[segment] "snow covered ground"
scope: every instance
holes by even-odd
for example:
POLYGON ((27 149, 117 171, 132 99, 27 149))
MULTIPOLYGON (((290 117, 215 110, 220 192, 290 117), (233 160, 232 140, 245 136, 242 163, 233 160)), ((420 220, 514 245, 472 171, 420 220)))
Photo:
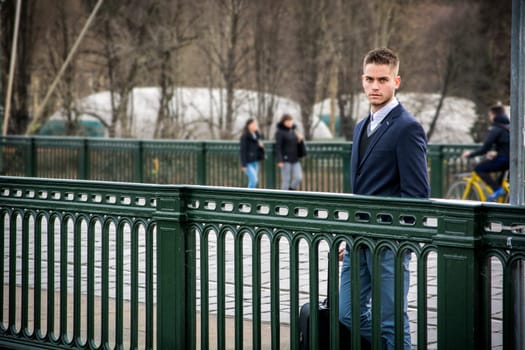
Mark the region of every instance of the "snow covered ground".
MULTIPOLYGON (((475 104, 471 101, 466 99, 454 97, 446 97, 443 104, 434 132, 429 142, 434 143, 468 144, 474 142, 470 134, 470 129, 474 123, 477 117, 475 109, 475 104)), ((409 93, 396 93, 398 99, 421 123, 427 132, 435 112, 439 99, 439 94, 409 93)), ((359 120, 367 116, 369 112, 369 105, 364 94, 361 93, 352 114, 358 117, 359 120)), ((315 105, 314 112, 315 115, 330 114, 330 104, 328 99, 327 99, 315 105)), ((339 113, 336 106, 336 116, 339 113)))
MULTIPOLYGON (((171 106, 173 113, 177 115, 181 126, 180 138, 199 139, 212 139, 219 134, 216 126, 220 115, 224 115, 226 94, 224 89, 193 88, 177 88, 171 106)), ((435 143, 473 143, 469 131, 476 118, 475 106, 472 101, 454 97, 446 97, 435 130, 430 142, 435 143)), ((133 135, 138 138, 153 138, 159 104, 160 89, 156 87, 140 87, 133 90, 128 107, 128 113, 133 135)), ((423 125, 425 129, 429 127, 439 99, 439 94, 399 93, 398 98, 416 117, 423 125)), ((88 113, 81 115, 82 120, 95 120, 90 114, 95 114, 110 124, 111 114, 110 92, 104 91, 85 97, 78 102, 79 109, 88 113)), ((255 115, 257 110, 257 92, 248 90, 235 90, 234 134, 240 133, 246 119, 255 115)), ((329 139, 333 137, 326 124, 319 121, 319 116, 329 114, 329 100, 324 100, 314 106, 314 139, 329 139)), ((300 120, 300 107, 296 101, 275 95, 276 103, 274 125, 283 113, 288 113, 295 117, 300 132, 302 128, 300 120)), ((367 115, 369 107, 364 94, 360 94, 358 103, 352 113, 360 119, 367 115)), ((51 118, 52 120, 63 119, 62 112, 56 112, 51 118)), ((117 126, 117 137, 122 135, 117 126)), ((273 135, 273 128, 269 135, 273 135)))
MULTIPOLYGON (((180 123, 185 131, 180 134, 180 138, 203 139, 210 139, 219 134, 216 126, 219 116, 224 115, 226 94, 224 89, 192 88, 177 88, 171 106, 174 115, 178 115, 180 123), (209 123, 210 117, 213 122, 209 123)), ((159 105, 160 89, 156 87, 143 87, 134 89, 128 107, 129 119, 133 121, 132 133, 138 138, 153 138, 159 105)), ((257 109, 257 95, 256 91, 236 90, 234 102, 234 134, 240 134, 246 120, 251 117, 255 116, 257 109)), ((87 120, 96 119, 88 114, 96 114, 109 124, 111 116, 111 101, 109 91, 104 91, 86 97, 79 101, 79 109, 88 113, 80 117, 87 120)), ((279 96, 275 96, 276 106, 275 110, 274 125, 284 113, 291 114, 295 119, 298 128, 302 133, 302 126, 300 120, 300 107, 296 102, 279 96)), ((328 139, 332 137, 328 127, 317 119, 314 123, 314 139, 328 139)), ((60 112, 56 112, 50 119, 57 119, 63 118, 60 112)), ((117 127, 117 137, 122 135, 117 127)), ((273 127, 269 134, 274 135, 273 127)))

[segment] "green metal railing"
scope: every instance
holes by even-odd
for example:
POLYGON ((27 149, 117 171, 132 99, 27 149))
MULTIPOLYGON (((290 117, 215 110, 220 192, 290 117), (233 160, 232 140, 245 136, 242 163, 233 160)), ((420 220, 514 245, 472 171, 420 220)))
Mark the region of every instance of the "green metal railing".
POLYGON ((112 184, 100 185, 93 188, 86 184, 75 188, 68 184, 55 182, 33 186, 30 182, 15 184, 12 178, 9 185, 2 181, 0 230, 3 234, 0 248, 3 257, 0 268, 3 274, 0 301, 3 318, 1 347, 25 349, 29 347, 38 348, 101 348, 107 344, 123 344, 124 333, 131 348, 138 348, 138 319, 143 316, 143 348, 153 348, 153 277, 155 246, 154 237, 155 225, 151 218, 154 211, 155 196, 139 189, 121 185, 116 188, 112 184), (123 321, 125 299, 127 304, 128 324, 123 321), (144 279, 139 297, 139 275, 144 279), (125 297, 124 292, 125 279, 128 286, 125 297), (143 310, 139 316, 139 301, 143 310), (138 257, 142 260, 139 269, 138 257))
MULTIPOLYGON (((9 136, 0 138, 0 168, 3 175, 91 180, 170 184, 179 184, 245 187, 247 180, 240 170, 238 141, 185 141, 120 139, 55 137, 27 137, 9 136)), ((304 176, 302 190, 326 192, 350 193, 350 162, 351 142, 308 142, 308 156, 302 160, 304 176)), ((432 197, 439 198, 444 196, 455 174, 471 170, 473 165, 472 161, 461 160, 462 150, 472 149, 475 145, 429 145, 428 152, 432 197)), ((274 142, 265 142, 266 160, 261 163, 260 181, 259 188, 280 188, 280 175, 275 163, 274 142)))
MULTIPOLYGON (((396 255, 395 329, 397 347, 402 345, 402 257, 407 250, 412 253, 411 267, 413 274, 410 302, 414 346, 418 349, 488 349, 498 344, 512 349, 514 303, 520 296, 513 295, 511 280, 515 266, 525 259, 525 207, 438 200, 407 200, 336 194, 157 185, 0 177, 0 225, 4 234, 0 244, 3 287, 0 296, 0 347, 15 349, 42 348, 118 349, 123 348, 159 349, 298 348, 300 338, 298 324, 299 306, 306 302, 315 305, 323 298, 328 268, 331 305, 338 305, 338 250, 342 244, 349 244, 356 260, 358 248, 369 247, 377 261, 382 250, 391 249, 396 255)), ((338 349, 338 309, 333 307, 330 311, 331 336, 330 349, 338 349)), ((373 303, 373 346, 380 348, 379 304, 373 303)), ((314 307, 311 319, 311 342, 316 345, 319 316, 314 307)), ((375 269, 372 294, 379 300, 380 280, 375 269)), ((354 288, 351 296, 355 306, 359 302, 358 288, 354 288)), ((358 337, 352 338, 352 349, 359 349, 358 337)), ((359 334, 358 323, 353 324, 353 334, 359 334)), ((358 270, 351 271, 357 282, 358 270)))

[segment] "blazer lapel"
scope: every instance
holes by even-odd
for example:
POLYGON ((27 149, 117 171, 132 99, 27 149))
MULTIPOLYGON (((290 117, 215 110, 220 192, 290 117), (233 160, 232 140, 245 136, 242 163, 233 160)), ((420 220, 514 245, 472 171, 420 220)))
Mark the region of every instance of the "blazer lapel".
MULTIPOLYGON (((359 162, 359 167, 361 167, 368 157, 373 150, 373 149, 382 138, 384 133, 387 131, 395 120, 395 119, 400 113, 400 108, 399 110, 400 105, 396 106, 383 121, 381 125, 377 131, 375 137, 369 145, 363 157, 359 162)), ((362 136, 365 131, 364 129, 359 136, 362 136)))
MULTIPOLYGON (((365 130, 364 126, 367 125, 366 120, 365 121, 359 124, 358 125, 355 130, 355 139, 353 143, 353 147, 357 147, 356 152, 352 151, 351 164, 351 169, 353 169, 353 172, 357 171, 358 169, 359 164, 361 163, 359 159, 359 147, 361 138, 363 135, 363 130, 365 130)), ((369 116, 368 115, 367 119, 371 117, 369 116)), ((353 179, 356 176, 352 176, 353 179)))

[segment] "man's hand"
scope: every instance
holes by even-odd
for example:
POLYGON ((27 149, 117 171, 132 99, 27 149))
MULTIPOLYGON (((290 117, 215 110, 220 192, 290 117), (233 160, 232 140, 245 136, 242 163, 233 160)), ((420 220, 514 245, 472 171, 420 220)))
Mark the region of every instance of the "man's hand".
POLYGON ((297 136, 297 140, 299 143, 303 140, 303 136, 300 134, 296 134, 297 136))
POLYGON ((464 159, 468 158, 468 156, 469 156, 471 152, 467 150, 466 150, 462 153, 461 158, 464 159))
POLYGON ((244 172, 246 172, 246 167, 244 166, 240 168, 242 169, 241 170, 244 172))
POLYGON ((340 247, 338 251, 338 258, 339 262, 343 261, 344 256, 345 252, 345 247, 340 247))
POLYGON ((278 162, 277 165, 280 169, 281 168, 283 167, 283 162, 278 162))
POLYGON ((491 159, 491 160, 496 158, 498 154, 497 151, 492 150, 492 151, 487 152, 485 156, 487 159, 491 159))

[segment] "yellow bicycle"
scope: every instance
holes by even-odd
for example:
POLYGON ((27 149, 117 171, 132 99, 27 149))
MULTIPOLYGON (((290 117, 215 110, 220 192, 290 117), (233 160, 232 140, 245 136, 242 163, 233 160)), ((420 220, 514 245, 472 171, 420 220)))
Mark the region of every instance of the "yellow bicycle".
MULTIPOLYGON (((492 190, 479 176, 474 170, 470 173, 464 173, 455 175, 459 179, 452 184, 446 194, 446 198, 451 199, 473 200, 480 201, 487 201, 487 198, 492 194, 492 190)), ((506 193, 505 195, 497 198, 496 202, 503 203, 508 203, 509 199, 510 187, 506 176, 504 176, 502 186, 506 193)))

